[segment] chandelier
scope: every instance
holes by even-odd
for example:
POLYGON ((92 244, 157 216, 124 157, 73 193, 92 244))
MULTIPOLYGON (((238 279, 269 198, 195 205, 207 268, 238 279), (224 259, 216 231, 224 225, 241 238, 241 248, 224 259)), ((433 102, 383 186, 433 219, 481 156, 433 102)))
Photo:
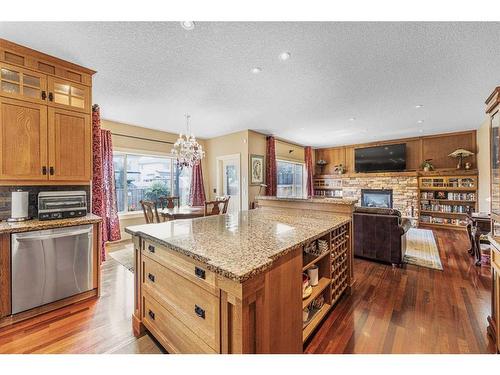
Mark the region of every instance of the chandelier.
POLYGON ((186 113, 186 127, 187 131, 185 136, 180 132, 179 137, 175 143, 171 152, 177 161, 177 165, 182 169, 184 167, 192 167, 199 161, 204 157, 205 153, 202 148, 202 147, 196 140, 195 136, 191 132, 189 123, 190 115, 186 113))

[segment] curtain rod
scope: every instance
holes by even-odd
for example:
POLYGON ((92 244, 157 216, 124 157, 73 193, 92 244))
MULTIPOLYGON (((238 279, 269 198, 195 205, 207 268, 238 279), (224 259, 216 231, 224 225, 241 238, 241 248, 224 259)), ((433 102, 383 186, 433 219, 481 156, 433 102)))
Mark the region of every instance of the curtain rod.
POLYGON ((119 136, 136 139, 142 140, 155 142, 169 144, 174 144, 174 142, 166 141, 159 140, 141 137, 123 134, 111 132, 112 135, 119 136))

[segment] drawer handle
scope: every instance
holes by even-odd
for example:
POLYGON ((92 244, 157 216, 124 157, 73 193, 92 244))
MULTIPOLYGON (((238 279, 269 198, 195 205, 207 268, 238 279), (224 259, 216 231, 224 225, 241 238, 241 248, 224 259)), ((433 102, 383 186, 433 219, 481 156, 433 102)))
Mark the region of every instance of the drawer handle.
POLYGON ((151 318, 151 319, 155 320, 155 316, 154 311, 153 313, 150 309, 148 312, 148 314, 151 318))
POLYGON ((153 282, 155 282, 155 276, 153 274, 149 273, 148 274, 149 281, 150 280, 153 282))
POLYGON ((206 273, 205 270, 202 269, 198 267, 195 267, 195 274, 198 278, 203 279, 207 278, 206 277, 206 273))
POLYGON ((194 311, 197 316, 203 319, 205 319, 205 310, 200 307, 197 305, 195 305, 194 311))
POLYGON ((148 251, 152 253, 155 253, 155 247, 153 245, 149 245, 148 247, 148 251))

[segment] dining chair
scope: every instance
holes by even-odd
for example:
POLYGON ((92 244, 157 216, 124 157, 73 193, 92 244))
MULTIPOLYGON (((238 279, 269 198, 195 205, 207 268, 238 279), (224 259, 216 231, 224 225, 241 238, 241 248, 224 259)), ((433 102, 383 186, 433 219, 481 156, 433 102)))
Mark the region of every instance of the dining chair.
POLYGON ((158 213, 157 206, 156 202, 150 201, 141 200, 140 203, 143 209, 144 217, 147 224, 154 223, 160 223, 160 219, 158 213))
POLYGON ((161 209, 166 209, 164 208, 171 209, 176 207, 174 206, 180 207, 180 198, 177 196, 171 196, 169 197, 163 196, 158 199, 160 203, 161 209))
POLYGON ((230 196, 226 196, 224 199, 224 201, 223 212, 221 213, 226 214, 227 212, 229 202, 230 196))
POLYGON ((204 215, 205 216, 209 216, 223 214, 225 202, 227 201, 223 200, 215 200, 213 201, 205 201, 204 206, 205 206, 204 215))

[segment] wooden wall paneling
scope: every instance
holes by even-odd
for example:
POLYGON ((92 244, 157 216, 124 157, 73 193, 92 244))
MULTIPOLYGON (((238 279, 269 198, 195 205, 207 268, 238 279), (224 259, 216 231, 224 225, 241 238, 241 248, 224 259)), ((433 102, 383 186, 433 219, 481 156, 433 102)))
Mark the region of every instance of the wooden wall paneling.
MULTIPOLYGON (((348 174, 355 174, 354 150, 357 148, 372 147, 392 144, 405 143, 407 148, 407 171, 418 171, 423 160, 427 159, 431 159, 436 169, 455 169, 458 162, 454 159, 447 156, 457 148, 465 148, 475 153, 477 152, 476 137, 476 130, 469 131, 458 132, 419 137, 407 138, 361 144, 348 145, 343 147, 324 148, 315 150, 316 160, 322 158, 329 163, 325 169, 324 174, 333 174, 333 167, 339 160, 337 156, 342 148, 344 151, 344 163, 348 174)), ((472 169, 476 169, 476 155, 465 160, 472 163, 472 169)), ((394 172, 390 175, 398 175, 398 172, 394 172)))
POLYGON ((0 236, 0 318, 7 316, 11 314, 11 276, 10 247, 10 234, 4 234, 0 236))
MULTIPOLYGON (((475 153, 476 151, 475 131, 468 132, 464 132, 423 137, 423 145, 422 150, 424 159, 432 159, 433 164, 436 169, 447 168, 455 168, 459 160, 447 156, 458 148, 463 148, 475 153)), ((476 168, 476 159, 475 155, 465 160, 472 163, 472 169, 476 168)))

